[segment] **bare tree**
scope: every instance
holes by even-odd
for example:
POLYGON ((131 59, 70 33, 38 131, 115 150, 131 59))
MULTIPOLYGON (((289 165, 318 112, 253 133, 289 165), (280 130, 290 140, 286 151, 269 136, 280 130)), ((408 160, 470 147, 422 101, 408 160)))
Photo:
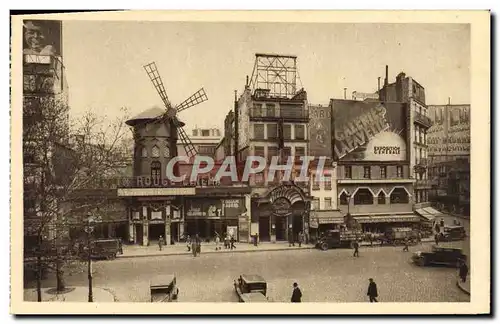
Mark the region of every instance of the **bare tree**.
POLYGON ((104 117, 99 118, 96 114, 90 111, 70 125, 68 118, 68 107, 65 101, 52 97, 31 98, 24 105, 24 127, 23 131, 24 179, 25 262, 33 265, 36 273, 38 301, 41 301, 41 288, 42 272, 44 268, 55 270, 57 279, 57 291, 65 291, 64 268, 71 262, 78 262, 77 247, 81 242, 70 239, 69 228, 82 225, 88 212, 94 211, 108 202, 106 197, 89 199, 82 199, 81 193, 87 190, 102 187, 104 179, 112 176, 123 166, 126 156, 123 144, 128 132, 124 122, 126 118, 126 111, 117 119, 110 122, 104 117))

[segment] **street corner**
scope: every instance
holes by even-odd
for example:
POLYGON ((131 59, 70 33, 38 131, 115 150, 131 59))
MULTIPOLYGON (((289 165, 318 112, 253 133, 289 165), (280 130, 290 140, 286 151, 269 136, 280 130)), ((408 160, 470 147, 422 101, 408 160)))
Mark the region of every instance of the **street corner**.
POLYGON ((456 280, 457 285, 460 289, 461 290, 468 295, 470 295, 470 278, 467 278, 466 282, 462 282, 462 281, 458 276, 456 280))

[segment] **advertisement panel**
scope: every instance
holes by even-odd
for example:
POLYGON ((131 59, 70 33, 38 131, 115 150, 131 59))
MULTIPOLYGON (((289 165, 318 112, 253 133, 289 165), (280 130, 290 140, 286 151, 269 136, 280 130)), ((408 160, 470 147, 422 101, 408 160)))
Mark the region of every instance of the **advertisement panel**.
POLYGON ((62 55, 62 21, 56 20, 23 20, 23 54, 46 55, 62 55))
POLYGON ((227 217, 237 217, 239 216, 246 211, 244 198, 233 198, 231 199, 224 199, 223 202, 224 216, 227 217))
POLYGON ((400 103, 385 103, 370 101, 332 100, 331 104, 332 108, 334 133, 333 144, 334 157, 336 160, 353 161, 403 161, 408 160, 406 145, 408 132, 407 125, 407 108, 406 104, 400 103))
POLYGON ((309 113, 310 117, 309 124, 309 148, 310 156, 323 156, 332 157, 331 125, 332 123, 331 114, 331 107, 324 107, 319 105, 317 106, 309 106, 309 113))
POLYGON ((428 156, 444 155, 470 155, 470 105, 434 105, 428 106, 429 116, 433 123, 427 132, 428 156))
POLYGON ((220 218, 223 214, 224 209, 223 208, 221 199, 214 199, 205 198, 201 199, 190 199, 186 201, 186 217, 197 217, 216 218, 220 218))

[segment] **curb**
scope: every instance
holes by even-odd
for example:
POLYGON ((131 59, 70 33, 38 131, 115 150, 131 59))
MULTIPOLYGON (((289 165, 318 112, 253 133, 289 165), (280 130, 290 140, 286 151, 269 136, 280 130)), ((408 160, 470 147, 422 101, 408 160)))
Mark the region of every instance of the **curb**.
POLYGON ((470 295, 471 294, 469 290, 467 290, 461 282, 460 279, 457 279, 456 283, 460 290, 461 290, 468 295, 470 295))
MULTIPOLYGON (((243 250, 223 251, 225 250, 217 251, 208 251, 202 253, 204 254, 213 254, 240 253, 263 252, 285 251, 294 250, 305 250, 314 249, 314 246, 310 247, 292 248, 287 248, 271 249, 249 250, 243 250)), ((147 257, 170 256, 192 255, 192 252, 181 252, 179 253, 174 253, 152 254, 144 254, 117 256, 117 259, 134 258, 147 257)))

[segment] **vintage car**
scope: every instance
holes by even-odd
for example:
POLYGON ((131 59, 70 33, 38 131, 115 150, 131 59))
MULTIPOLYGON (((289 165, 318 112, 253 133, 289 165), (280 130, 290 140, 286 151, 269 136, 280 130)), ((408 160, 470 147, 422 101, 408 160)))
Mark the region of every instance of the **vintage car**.
POLYGON ((151 280, 150 285, 151 302, 173 302, 178 300, 179 289, 177 288, 175 275, 160 275, 151 280))
POLYGON ((234 286, 235 290, 240 302, 269 302, 266 296, 267 292, 267 284, 264 278, 258 275, 254 275, 242 274, 238 279, 234 281, 234 286))
POLYGON ((463 226, 453 225, 455 226, 444 226, 443 231, 440 235, 440 241, 448 241, 461 240, 465 239, 466 235, 466 234, 465 230, 463 226))
POLYGON ((414 253, 412 257, 412 261, 416 264, 420 266, 437 265, 443 265, 455 267, 459 265, 460 260, 466 261, 467 256, 463 254, 461 249, 448 247, 438 246, 434 245, 432 248, 432 251, 428 252, 419 251, 414 253))
POLYGON ((120 250, 120 243, 118 239, 101 239, 93 242, 92 255, 93 258, 98 258, 115 259, 120 250))

